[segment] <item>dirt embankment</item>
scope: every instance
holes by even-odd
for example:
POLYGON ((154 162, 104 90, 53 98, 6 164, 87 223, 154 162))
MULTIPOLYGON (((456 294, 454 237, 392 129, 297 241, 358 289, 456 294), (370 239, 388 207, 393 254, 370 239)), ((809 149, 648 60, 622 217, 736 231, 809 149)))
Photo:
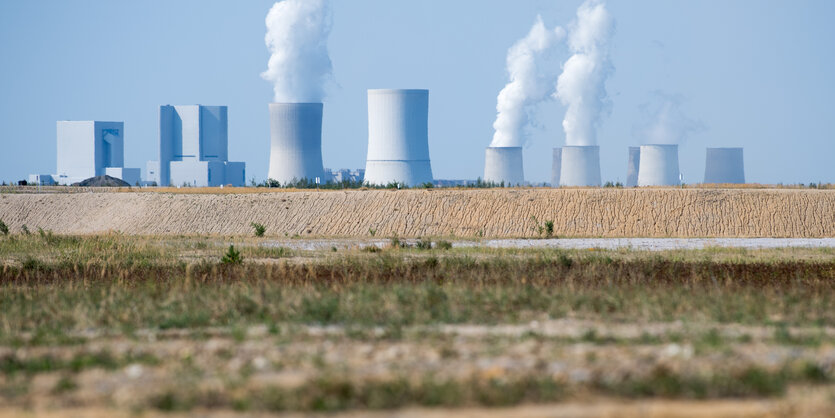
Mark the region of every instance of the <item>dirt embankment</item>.
POLYGON ((0 218, 15 232, 25 224, 32 231, 39 227, 57 233, 92 234, 110 231, 146 235, 190 235, 194 234, 247 235, 252 234, 251 221, 265 224, 269 236, 295 236, 368 237, 373 234, 379 237, 397 235, 403 237, 438 236, 476 237, 537 237, 547 221, 554 221, 554 234, 561 237, 578 236, 605 237, 789 237, 806 238, 835 237, 835 191, 811 190, 610 189, 530 189, 494 190, 441 190, 293 192, 253 194, 177 194, 148 192, 136 193, 0 194, 0 218))

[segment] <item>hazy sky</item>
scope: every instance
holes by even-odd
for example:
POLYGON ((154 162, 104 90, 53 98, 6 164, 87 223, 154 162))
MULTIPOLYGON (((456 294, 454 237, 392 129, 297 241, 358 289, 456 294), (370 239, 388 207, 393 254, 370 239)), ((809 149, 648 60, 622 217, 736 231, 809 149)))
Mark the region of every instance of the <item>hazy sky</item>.
MULTIPOLYGON (((272 0, 202 0, 84 1, 2 0, 0 4, 0 180, 18 180, 32 173, 56 173, 56 120, 112 120, 125 122, 125 164, 137 168, 158 156, 159 105, 166 104, 229 105, 229 160, 247 162, 247 178, 265 178, 269 159, 268 104, 273 96, 272 86, 258 76, 266 69, 269 53, 264 43, 266 15, 272 0)), ((611 53, 615 72, 607 84, 613 107, 599 129, 603 180, 625 181, 628 146, 642 143, 642 125, 658 97, 676 97, 682 112, 699 126, 681 145, 680 156, 685 183, 702 181, 706 146, 744 146, 747 180, 762 183, 835 182, 835 24, 835 1, 701 0, 611 0, 606 3, 617 24, 611 53)), ((581 0, 334 0, 334 24, 329 43, 335 81, 326 91, 323 154, 326 168, 362 168, 365 164, 367 136, 367 88, 430 88, 430 150, 435 178, 472 179, 483 175, 484 149, 492 140, 497 94, 507 82, 505 59, 508 47, 528 32, 538 13, 549 26, 569 24, 581 0)), ((524 152, 526 179, 537 182, 550 180, 551 148, 564 144, 562 104, 554 100, 541 106, 524 152)))

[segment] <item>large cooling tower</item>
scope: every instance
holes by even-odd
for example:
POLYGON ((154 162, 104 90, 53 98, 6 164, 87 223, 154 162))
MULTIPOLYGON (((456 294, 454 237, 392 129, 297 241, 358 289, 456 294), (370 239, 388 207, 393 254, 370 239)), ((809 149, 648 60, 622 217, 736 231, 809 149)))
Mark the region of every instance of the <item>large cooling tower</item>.
POLYGON ((383 185, 395 182, 413 186, 433 181, 428 144, 428 124, 429 90, 368 90, 369 133, 367 162, 365 176, 365 181, 371 184, 383 185))
POLYGON ((561 148, 553 148, 552 161, 551 187, 558 187, 560 183, 561 165, 561 148))
POLYGON ((706 163, 704 183, 714 183, 741 184, 745 183, 743 155, 743 148, 707 148, 706 153, 706 163))
POLYGON ((561 154, 560 186, 601 186, 601 177, 599 151, 599 146, 563 146, 561 154))
POLYGON ((323 167, 321 146, 323 107, 323 103, 271 103, 269 107, 270 111, 271 137, 271 148, 269 172, 268 177, 283 184, 289 183, 295 180, 322 178, 324 172, 323 167))
POLYGON ((640 163, 640 147, 628 147, 628 161, 626 183, 626 187, 636 187, 638 183, 638 178, 640 163))
POLYGON ((638 176, 638 186, 642 187, 647 186, 676 186, 680 184, 680 174, 678 158, 678 145, 642 145, 640 148, 640 162, 638 176))
POLYGON ((484 181, 511 186, 515 186, 524 184, 523 160, 522 147, 490 147, 486 148, 485 163, 484 181))

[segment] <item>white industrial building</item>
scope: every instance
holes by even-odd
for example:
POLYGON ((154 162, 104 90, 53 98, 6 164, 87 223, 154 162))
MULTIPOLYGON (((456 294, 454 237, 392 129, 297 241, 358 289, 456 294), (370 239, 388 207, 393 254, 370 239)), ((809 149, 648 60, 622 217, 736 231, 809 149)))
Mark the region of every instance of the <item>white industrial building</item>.
POLYGON ((743 148, 707 148, 706 153, 706 166, 705 170, 704 183, 727 184, 745 184, 743 148))
POLYGON ((276 181, 283 185, 298 181, 304 180, 325 182, 321 145, 322 137, 323 103, 271 103, 269 106, 271 134, 271 148, 268 178, 276 181))
POLYGON ((368 105, 369 133, 365 180, 368 184, 385 185, 392 183, 400 183, 410 187, 432 182, 433 178, 429 154, 428 133, 429 90, 420 90, 379 89, 368 91, 368 105))
POLYGON ((560 176, 559 181, 560 186, 566 186, 587 187, 591 186, 598 187, 601 185, 600 155, 600 150, 599 146, 563 146, 561 152, 560 176))
POLYGON ((108 175, 122 180, 132 185, 140 184, 140 168, 124 168, 124 122, 83 121, 57 121, 57 174, 52 175, 44 174, 34 174, 29 177, 30 183, 45 185, 55 184, 68 185, 82 181, 92 177, 108 175))
POLYGON ((678 155, 678 145, 667 144, 640 145, 640 158, 638 172, 637 184, 639 187, 652 186, 677 186, 681 184, 678 155))
POLYGON ((245 162, 228 162, 228 123, 226 106, 211 106, 193 105, 177 106, 165 105, 160 107, 160 161, 151 161, 146 165, 147 181, 163 186, 215 187, 224 185, 245 186, 245 162))
POLYGON ((520 186, 525 184, 523 162, 523 152, 522 147, 487 147, 485 154, 485 162, 484 181, 490 183, 499 184, 503 184, 507 186, 520 186))

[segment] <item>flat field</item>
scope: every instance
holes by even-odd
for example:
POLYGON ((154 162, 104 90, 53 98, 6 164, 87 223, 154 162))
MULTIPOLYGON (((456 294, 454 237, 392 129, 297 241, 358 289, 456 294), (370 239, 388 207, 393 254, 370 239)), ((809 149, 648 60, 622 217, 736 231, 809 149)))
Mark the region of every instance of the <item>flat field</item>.
POLYGON ((0 415, 95 416, 176 414, 209 416, 330 413, 352 416, 737 416, 827 416, 835 413, 835 249, 720 249, 673 251, 451 248, 443 241, 385 239, 384 249, 358 241, 357 245, 309 250, 272 245, 269 240, 236 236, 134 236, 116 233, 80 236, 35 232, 0 237, 0 415), (233 243, 243 262, 227 250, 233 243))

